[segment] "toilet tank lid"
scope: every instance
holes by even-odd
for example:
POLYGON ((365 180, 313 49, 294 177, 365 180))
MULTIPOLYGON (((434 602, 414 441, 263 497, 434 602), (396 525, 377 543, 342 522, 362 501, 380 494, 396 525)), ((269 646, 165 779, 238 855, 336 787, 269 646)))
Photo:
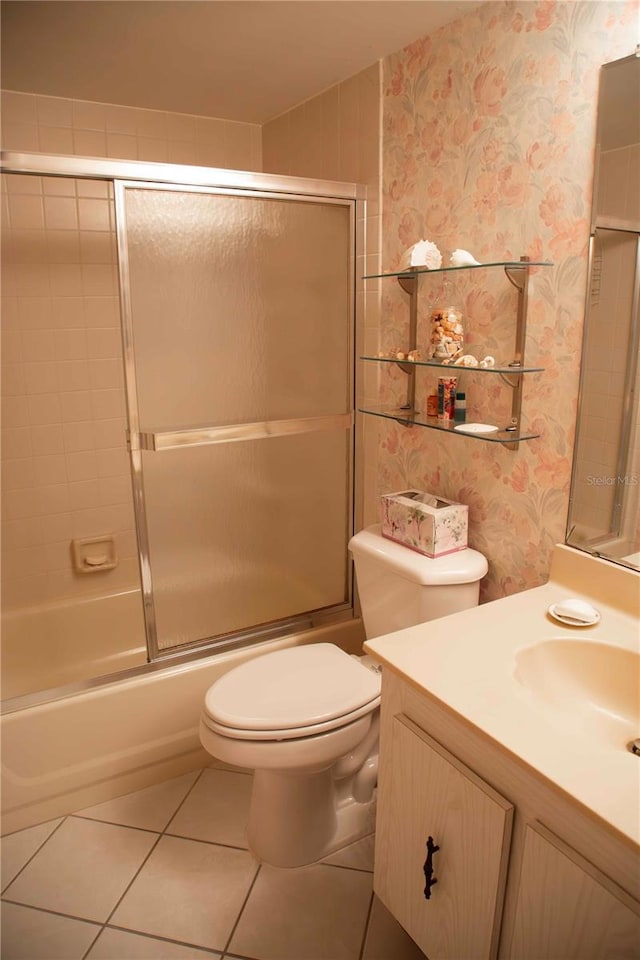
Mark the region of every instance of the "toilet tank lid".
POLYGON ((350 540, 349 549, 355 558, 361 556, 385 564, 391 571, 409 581, 427 586, 459 584, 479 581, 488 571, 487 561, 483 554, 470 548, 435 558, 430 558, 382 536, 380 524, 367 527, 358 533, 350 540))

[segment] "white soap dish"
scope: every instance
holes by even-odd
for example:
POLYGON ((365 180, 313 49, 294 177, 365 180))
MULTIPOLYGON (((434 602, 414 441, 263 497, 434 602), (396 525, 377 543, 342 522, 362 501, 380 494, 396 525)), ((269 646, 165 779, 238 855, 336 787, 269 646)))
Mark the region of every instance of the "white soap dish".
POLYGON ((599 611, 595 609, 592 605, 584 601, 577 599, 569 599, 549 606, 548 611, 551 617, 557 621, 566 625, 577 627, 584 627, 593 625, 599 622, 601 618, 599 611))
POLYGON ((498 427, 494 425, 479 423, 465 423, 457 425, 454 429, 457 431, 473 434, 482 434, 496 432, 498 431, 498 427))

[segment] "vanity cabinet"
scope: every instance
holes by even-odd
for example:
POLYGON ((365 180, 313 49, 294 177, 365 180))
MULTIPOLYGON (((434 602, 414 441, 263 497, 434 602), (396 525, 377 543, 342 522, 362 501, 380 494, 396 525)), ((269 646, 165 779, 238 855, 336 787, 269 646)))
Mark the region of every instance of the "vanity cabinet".
POLYGON ((637 960, 640 955, 640 919, 627 895, 621 889, 601 875, 592 865, 547 830, 543 825, 535 823, 526 826, 522 868, 518 888, 513 938, 509 953, 511 960, 599 960, 606 958, 618 960, 637 960))
POLYGON ((379 816, 376 840, 375 891, 428 958, 443 960, 486 960, 496 955, 514 807, 406 717, 402 715, 392 718, 391 739, 381 755, 378 801, 379 816))
POLYGON ((592 816, 590 812, 433 697, 385 666, 383 676, 374 891, 430 960, 640 960, 640 873, 637 847, 592 816), (423 870, 429 836, 438 849, 432 856, 434 883, 426 900, 423 870))
POLYGON ((437 418, 415 409, 415 372, 422 367, 437 367, 443 376, 459 376, 464 370, 493 377, 498 376, 512 389, 511 422, 503 428, 493 431, 463 432, 463 435, 504 445, 508 449, 517 449, 519 441, 533 439, 539 435, 526 430, 521 425, 523 375, 540 371, 544 368, 527 366, 524 359, 527 323, 529 275, 531 267, 546 267, 554 265, 547 261, 534 262, 523 256, 519 261, 508 261, 457 267, 445 267, 433 270, 417 267, 405 271, 364 276, 365 280, 394 277, 409 296, 409 341, 406 353, 416 351, 417 323, 417 301, 419 282, 426 274, 439 274, 499 267, 503 269, 509 281, 519 291, 515 327, 515 342, 513 358, 507 365, 484 368, 476 367, 470 368, 443 363, 433 360, 412 360, 384 357, 362 356, 360 360, 396 364, 407 376, 407 401, 401 407, 393 409, 372 405, 360 408, 361 413, 392 419, 406 426, 420 426, 452 433, 459 424, 440 422, 437 418))

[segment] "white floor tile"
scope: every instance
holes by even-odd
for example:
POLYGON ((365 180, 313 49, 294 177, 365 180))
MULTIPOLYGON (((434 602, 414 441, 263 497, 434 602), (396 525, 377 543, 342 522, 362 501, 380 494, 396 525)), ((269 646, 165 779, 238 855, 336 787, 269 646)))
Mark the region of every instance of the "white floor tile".
POLYGON ((248 852, 180 838, 163 836, 111 919, 112 924, 133 930, 197 945, 214 950, 223 950, 256 873, 257 865, 248 852))
POLYGON ((375 836, 372 834, 351 844, 332 854, 323 860, 324 863, 338 865, 373 872, 374 866, 374 854, 375 836))
POLYGON ((201 771, 194 771, 187 774, 118 798, 76 811, 79 816, 122 825, 161 832, 165 827, 197 778, 201 771))
POLYGON ((363 960, 416 960, 425 960, 424 955, 417 946, 375 895, 363 955, 363 960))
POLYGON ((8 903, 2 903, 2 960, 81 960, 100 929, 98 925, 8 903))
POLYGON ((288 870, 263 865, 230 943, 229 952, 264 960, 359 960, 372 893, 372 878, 367 873, 323 865, 318 865, 288 870))
POLYGON ((66 820, 7 889, 4 896, 8 899, 90 920, 105 921, 156 841, 157 836, 152 833, 72 817, 66 820))
POLYGON ((167 828, 167 833, 195 839, 247 848, 247 843, 245 835, 252 781, 252 776, 215 769, 205 769, 197 783, 167 828))
POLYGON ((145 936, 109 928, 105 928, 87 956, 87 960, 147 960, 206 960, 211 957, 219 960, 221 954, 145 936))
POLYGON ((14 879, 17 874, 61 822, 62 818, 58 818, 26 829, 4 837, 0 842, 1 871, 3 888, 14 879))

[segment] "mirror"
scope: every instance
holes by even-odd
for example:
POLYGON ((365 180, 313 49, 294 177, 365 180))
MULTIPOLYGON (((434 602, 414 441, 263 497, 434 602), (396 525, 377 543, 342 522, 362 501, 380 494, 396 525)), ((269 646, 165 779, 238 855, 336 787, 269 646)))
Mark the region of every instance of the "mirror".
POLYGON ((640 471, 639 374, 640 191, 640 54, 633 55, 601 67, 596 146, 596 155, 587 294, 575 447, 566 541, 569 545, 635 569, 640 569, 640 471))

